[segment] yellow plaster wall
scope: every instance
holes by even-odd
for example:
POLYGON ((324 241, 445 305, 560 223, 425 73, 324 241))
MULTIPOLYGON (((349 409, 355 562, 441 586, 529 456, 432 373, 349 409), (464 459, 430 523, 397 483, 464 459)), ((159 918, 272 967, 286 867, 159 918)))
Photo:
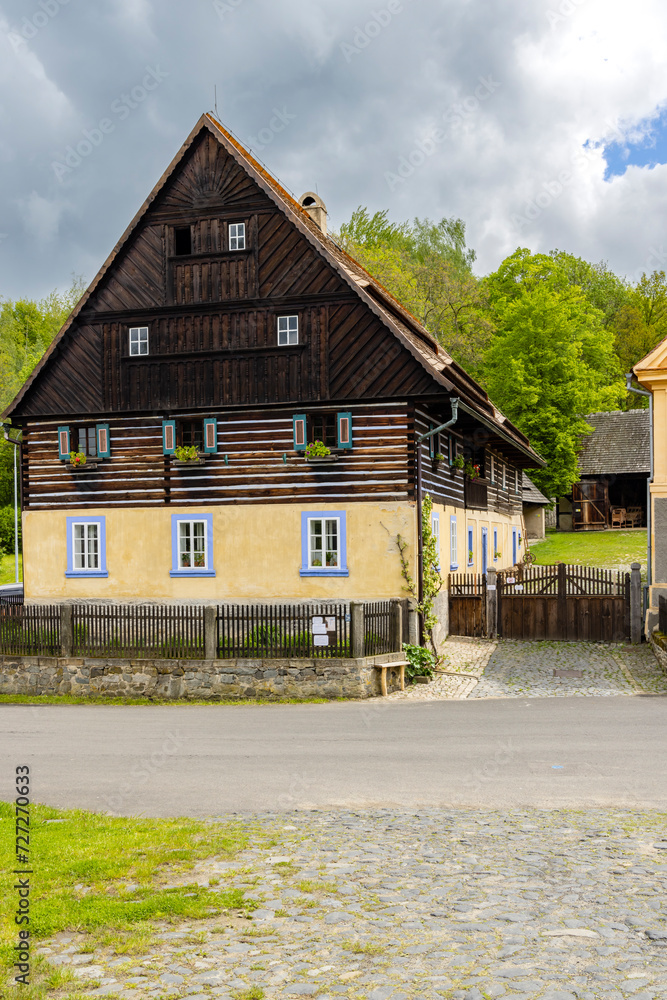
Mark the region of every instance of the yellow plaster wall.
POLYGON ((512 559, 512 527, 516 527, 522 536, 521 545, 517 547, 517 562, 523 558, 525 551, 525 542, 520 515, 509 517, 490 512, 481 511, 473 514, 462 509, 433 503, 433 511, 440 514, 440 540, 441 572, 444 578, 450 570, 450 516, 456 516, 458 573, 482 573, 482 527, 488 528, 488 567, 498 570, 510 568, 513 564, 512 559), (467 527, 473 527, 473 565, 468 565, 467 527), (498 546, 501 554, 497 561, 493 559, 493 529, 498 528, 498 546))
POLYGON ((236 600, 240 601, 359 598, 370 600, 405 597, 396 540, 398 533, 408 542, 412 576, 416 577, 416 528, 415 505, 409 502, 302 505, 290 504, 185 507, 51 511, 26 511, 23 516, 25 594, 28 600, 106 599, 125 600, 236 600), (301 514, 304 510, 346 510, 348 577, 301 577, 301 514), (215 577, 170 577, 172 562, 171 516, 178 513, 193 516, 204 513, 213 514, 215 577), (90 515, 105 515, 108 578, 67 578, 66 518, 90 515))

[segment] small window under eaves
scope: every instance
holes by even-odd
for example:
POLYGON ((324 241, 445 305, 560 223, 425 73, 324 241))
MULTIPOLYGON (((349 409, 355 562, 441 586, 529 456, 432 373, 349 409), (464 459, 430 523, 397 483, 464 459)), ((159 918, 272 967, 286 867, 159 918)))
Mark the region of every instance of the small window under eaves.
POLYGON ((188 225, 187 227, 176 227, 174 230, 174 254, 177 256, 191 255, 192 251, 192 236, 191 229, 188 225))

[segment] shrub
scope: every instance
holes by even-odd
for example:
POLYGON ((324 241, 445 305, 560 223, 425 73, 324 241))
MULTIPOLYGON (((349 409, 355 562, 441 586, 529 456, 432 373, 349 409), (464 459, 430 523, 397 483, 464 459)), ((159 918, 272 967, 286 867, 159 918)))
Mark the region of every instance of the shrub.
MULTIPOLYGON (((14 510, 13 506, 0 507, 0 551, 13 552, 14 548, 14 510)), ((21 515, 19 510, 18 526, 19 536, 19 548, 21 545, 21 515)))
POLYGON ((407 643, 403 643, 403 647, 408 663, 406 667, 405 674, 409 680, 416 676, 421 676, 432 677, 436 661, 435 655, 432 651, 420 646, 414 645, 407 643))

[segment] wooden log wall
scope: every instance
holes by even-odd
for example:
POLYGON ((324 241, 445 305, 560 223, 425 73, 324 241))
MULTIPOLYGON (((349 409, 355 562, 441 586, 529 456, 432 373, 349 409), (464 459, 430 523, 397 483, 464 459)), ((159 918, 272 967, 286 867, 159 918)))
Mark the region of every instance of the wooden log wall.
POLYGON ((408 417, 406 404, 346 406, 353 416, 353 449, 331 464, 308 465, 302 454, 293 451, 293 409, 222 413, 210 413, 218 418, 218 454, 208 456, 204 465, 178 467, 162 453, 162 419, 129 417, 110 420, 111 459, 100 461, 96 470, 70 472, 58 458, 57 423, 30 424, 26 429, 24 484, 28 484, 25 507, 31 510, 161 505, 167 503, 182 505, 343 502, 368 500, 401 501, 412 497, 408 458, 408 417))

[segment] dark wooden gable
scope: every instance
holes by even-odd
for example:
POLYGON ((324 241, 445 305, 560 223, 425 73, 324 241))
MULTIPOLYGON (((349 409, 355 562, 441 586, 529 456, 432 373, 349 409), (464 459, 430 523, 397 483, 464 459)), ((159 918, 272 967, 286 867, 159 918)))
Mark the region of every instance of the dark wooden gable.
POLYGON ((439 391, 429 368, 392 331, 345 273, 303 210, 271 180, 269 184, 258 165, 204 117, 133 223, 9 413, 23 417, 204 409, 272 403, 397 396, 439 391), (276 316, 298 313, 300 333, 298 346, 277 347, 276 316), (147 325, 150 331, 150 355, 129 358, 128 326, 147 325), (227 226, 236 220, 246 222, 247 248, 239 252, 228 251, 227 226), (174 228, 190 228, 191 254, 175 255, 174 228))

